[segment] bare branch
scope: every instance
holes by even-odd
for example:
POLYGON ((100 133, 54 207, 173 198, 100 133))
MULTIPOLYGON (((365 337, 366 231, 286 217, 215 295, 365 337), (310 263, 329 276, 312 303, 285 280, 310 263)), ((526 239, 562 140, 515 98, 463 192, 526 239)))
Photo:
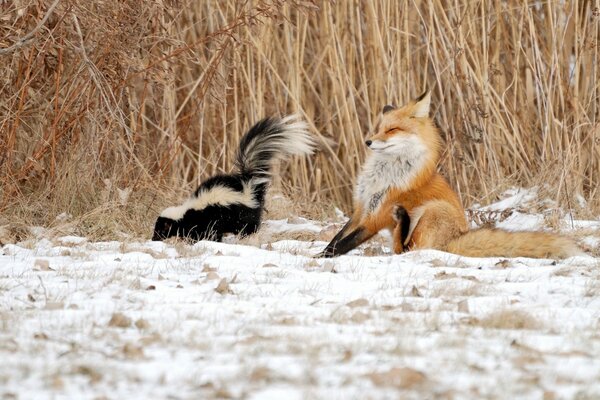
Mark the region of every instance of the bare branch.
POLYGON ((61 0, 55 0, 53 4, 49 7, 44 16, 38 25, 30 32, 21 38, 16 41, 12 46, 6 48, 0 49, 0 56, 8 54, 14 51, 19 49, 27 44, 32 40, 34 35, 42 28, 60 1, 61 0))

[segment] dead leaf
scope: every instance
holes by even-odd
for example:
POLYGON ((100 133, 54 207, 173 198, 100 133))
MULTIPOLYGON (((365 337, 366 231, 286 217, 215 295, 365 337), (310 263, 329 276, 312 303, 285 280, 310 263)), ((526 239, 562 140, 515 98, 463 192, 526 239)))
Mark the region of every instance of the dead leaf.
POLYGON ((52 378, 52 382, 51 384, 54 390, 62 390, 64 387, 64 382, 60 376, 57 375, 52 378))
POLYGON ((48 338, 47 334, 46 334, 42 332, 40 333, 36 333, 34 334, 34 338, 40 340, 47 340, 48 338))
POLYGON ((411 290, 411 295, 414 297, 423 297, 419 290, 414 284, 411 290))
POLYGON ((440 259, 434 259, 430 261, 430 265, 433 267, 441 267, 448 266, 448 263, 440 259))
POLYGON ((139 318, 141 319, 136 320, 135 325, 138 329, 142 330, 146 330, 150 328, 150 324, 145 319, 139 318))
POLYGON ((128 317, 121 313, 114 313, 111 318, 108 324, 108 326, 110 326, 122 328, 126 328, 130 326, 131 326, 132 322, 131 318, 128 317))
POLYGON ((28 300, 32 302, 35 302, 36 301, 35 297, 31 294, 28 294, 28 300))
POLYGON ((347 349, 344 351, 344 355, 342 359, 343 362, 348 362, 352 359, 353 355, 353 352, 351 350, 347 349))
POLYGON ((393 386, 398 388, 407 389, 422 383, 426 380, 426 375, 418 370, 406 367, 394 367, 388 371, 371 373, 366 375, 376 386, 393 386))
POLYGON ((156 290, 156 286, 154 285, 148 285, 150 286, 146 287, 146 290, 156 290))
POLYGON ((458 278, 458 275, 454 273, 448 273, 444 271, 435 274, 435 278, 438 279, 449 279, 458 278))
POLYGON ((158 276, 158 280, 164 280, 166 279, 165 276, 159 273, 158 276))
POLYGON ((351 320, 356 323, 361 323, 369 319, 369 315, 363 312, 359 311, 357 312, 356 312, 351 316, 351 320))
POLYGON ((512 263, 507 259, 503 259, 505 260, 500 260, 499 262, 495 263, 495 267, 504 269, 512 267, 512 263))
POLYGON ((460 312, 467 313, 471 312, 469 310, 468 300, 463 300, 458 303, 458 311, 460 312))
POLYGON ((156 343, 161 342, 162 338, 158 333, 154 333, 150 335, 140 338, 138 342, 142 345, 147 346, 156 343))
POLYGON ((271 263, 267 263, 262 266, 262 268, 277 268, 279 267, 275 264, 271 263))
POLYGON ((205 278, 205 281, 216 280, 216 279, 220 279, 220 276, 215 272, 211 271, 209 272, 208 272, 205 278))
POLYGON ((369 302, 367 299, 363 298, 358 298, 360 299, 356 299, 347 303, 346 302, 346 306, 351 307, 362 307, 369 306, 369 302))
POLYGON ((123 346, 122 351, 126 358, 131 359, 140 359, 144 358, 144 354, 143 349, 142 347, 131 343, 128 343, 123 346))
POLYGON ((226 294, 231 294, 233 293, 230 288, 229 284, 225 278, 222 278, 221 280, 215 289, 215 291, 223 295, 226 294))
POLYGON ((296 319, 294 317, 290 316, 286 316, 278 320, 278 324, 279 323, 283 325, 295 325, 298 323, 296 319))
POLYGON ((98 383, 102 378, 102 374, 90 366, 82 365, 76 368, 74 372, 79 374, 88 376, 90 379, 91 383, 98 383))
POLYGON ((250 380, 253 381, 262 381, 267 380, 272 373, 270 369, 266 367, 262 366, 260 366, 253 369, 250 375, 250 380))
POLYGON ((203 268, 201 272, 212 272, 216 271, 216 268, 214 268, 207 264, 204 264, 203 268))

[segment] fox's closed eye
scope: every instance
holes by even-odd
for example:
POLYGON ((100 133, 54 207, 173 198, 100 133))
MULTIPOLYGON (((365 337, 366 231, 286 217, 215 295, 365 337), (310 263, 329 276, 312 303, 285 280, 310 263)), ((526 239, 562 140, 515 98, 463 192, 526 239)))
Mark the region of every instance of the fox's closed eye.
POLYGON ((395 127, 397 128, 392 128, 385 131, 385 134, 388 134, 393 133, 397 131, 399 131, 402 129, 395 127))

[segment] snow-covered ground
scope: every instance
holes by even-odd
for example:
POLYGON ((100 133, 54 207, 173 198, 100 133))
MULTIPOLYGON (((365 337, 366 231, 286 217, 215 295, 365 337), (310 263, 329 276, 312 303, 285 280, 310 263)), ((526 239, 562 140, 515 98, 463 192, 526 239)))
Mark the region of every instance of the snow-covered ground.
MULTIPOLYGON (((383 239, 336 259, 312 259, 339 226, 294 218, 287 221, 265 221, 259 240, 227 243, 91 242, 79 237, 40 238, 33 241, 2 246, 0 260, 0 397, 22 399, 66 398, 149 399, 188 399, 233 398, 266 399, 529 398, 533 399, 600 398, 600 257, 582 256, 561 261, 524 259, 466 258, 436 251, 422 251, 390 256, 383 239)), ((478 210, 479 217, 487 212, 505 228, 542 227, 545 217, 517 211, 518 205, 532 198, 511 192, 503 202, 478 210)), ((599 245, 600 222, 566 220, 563 230, 586 229, 580 241, 589 248, 599 245)))

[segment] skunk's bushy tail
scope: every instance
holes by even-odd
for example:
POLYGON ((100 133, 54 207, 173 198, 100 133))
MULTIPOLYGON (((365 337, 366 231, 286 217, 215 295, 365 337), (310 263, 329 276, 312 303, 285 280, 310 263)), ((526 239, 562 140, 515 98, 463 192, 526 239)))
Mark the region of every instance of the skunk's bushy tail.
POLYGON ((235 165, 242 174, 258 178, 270 179, 272 163, 276 159, 281 159, 291 155, 302 155, 312 153, 315 143, 307 129, 307 124, 296 115, 291 115, 283 118, 272 117, 263 119, 254 125, 241 139, 235 165))

